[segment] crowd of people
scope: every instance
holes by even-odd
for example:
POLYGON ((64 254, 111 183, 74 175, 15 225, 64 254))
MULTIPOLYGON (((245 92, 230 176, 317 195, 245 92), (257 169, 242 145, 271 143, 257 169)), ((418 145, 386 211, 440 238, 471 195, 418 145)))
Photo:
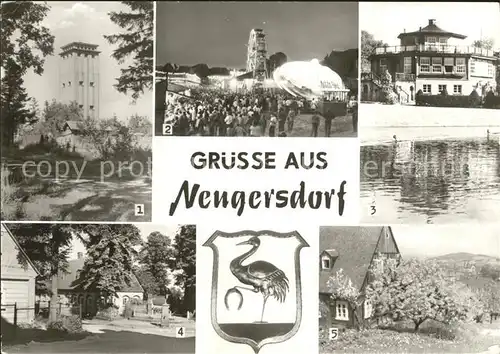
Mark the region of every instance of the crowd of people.
MULTIPOLYGON (((214 136, 258 136, 283 137, 290 136, 294 128, 295 118, 303 111, 313 112, 310 135, 316 137, 318 133, 321 117, 315 106, 315 102, 295 98, 285 93, 272 93, 260 92, 238 93, 214 89, 193 89, 186 95, 179 95, 167 92, 164 123, 172 125, 173 135, 182 136, 191 135, 214 136)), ((323 115, 325 127, 325 135, 330 136, 332 119, 333 121, 334 115, 328 112, 323 115)))

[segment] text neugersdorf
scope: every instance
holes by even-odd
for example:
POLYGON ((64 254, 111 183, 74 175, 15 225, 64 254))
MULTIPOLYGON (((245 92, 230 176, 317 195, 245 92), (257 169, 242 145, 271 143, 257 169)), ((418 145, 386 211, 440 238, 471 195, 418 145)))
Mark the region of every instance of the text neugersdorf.
MULTIPOLYGON (((346 180, 342 181, 338 187, 324 190, 313 190, 307 187, 305 181, 299 181, 295 190, 273 188, 263 191, 244 191, 240 190, 228 191, 213 190, 213 191, 203 190, 200 183, 191 183, 185 179, 177 194, 175 201, 171 203, 169 213, 170 217, 174 215, 180 203, 183 202, 186 210, 196 206, 202 209, 217 208, 231 208, 235 210, 238 216, 242 215, 247 207, 251 209, 266 208, 284 208, 337 209, 338 214, 342 216, 345 208, 346 180)), ((191 155, 191 165, 195 170, 206 169, 231 170, 236 169, 273 170, 277 169, 275 152, 256 152, 252 153, 242 152, 225 153, 211 152, 196 152, 191 155)), ((302 152, 298 153, 290 152, 282 169, 290 171, 302 169, 309 170, 313 169, 324 170, 328 167, 327 152, 302 152)))

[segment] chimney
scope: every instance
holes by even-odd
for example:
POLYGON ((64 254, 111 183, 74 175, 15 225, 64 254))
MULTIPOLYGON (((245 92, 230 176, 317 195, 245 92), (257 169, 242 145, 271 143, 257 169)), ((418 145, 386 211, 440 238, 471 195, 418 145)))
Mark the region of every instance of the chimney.
POLYGON ((436 20, 434 19, 429 19, 429 25, 436 25, 436 20))
POLYGON ((84 258, 83 257, 83 253, 82 252, 78 252, 77 254, 77 258, 80 259, 84 258))
POLYGON ((419 27, 419 31, 421 32, 422 31, 422 27, 419 27))

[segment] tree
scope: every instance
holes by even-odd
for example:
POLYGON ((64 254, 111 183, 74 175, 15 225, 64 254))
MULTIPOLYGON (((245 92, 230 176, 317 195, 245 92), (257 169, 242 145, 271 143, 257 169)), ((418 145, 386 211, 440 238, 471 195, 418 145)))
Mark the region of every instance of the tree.
POLYGON ((494 39, 492 38, 483 38, 485 39, 476 40, 473 42, 473 46, 476 47, 485 49, 490 50, 492 50, 494 45, 494 39))
POLYGON ((22 77, 23 76, 22 69, 14 60, 10 59, 6 62, 5 71, 5 75, 1 80, 0 108, 1 112, 2 145, 8 147, 13 145, 15 136, 20 126, 27 124, 33 124, 36 119, 36 112, 31 111, 27 106, 30 101, 23 85, 24 81, 22 77))
POLYGON ((129 128, 131 132, 141 133, 147 135, 151 135, 152 129, 152 124, 149 118, 145 116, 141 116, 137 114, 136 114, 132 116, 131 116, 128 121, 128 128, 129 128))
POLYGON ((480 274, 484 277, 496 280, 500 279, 500 265, 487 263, 488 264, 483 265, 480 270, 480 274))
POLYGON ((154 295, 159 293, 158 284, 156 280, 146 266, 141 265, 139 266, 135 266, 134 271, 133 271, 139 282, 143 288, 145 292, 146 298, 147 296, 148 300, 150 295, 154 295))
POLYGON ((191 74, 195 74, 202 79, 203 79, 207 78, 210 73, 210 69, 209 69, 208 65, 203 63, 204 64, 197 64, 191 67, 190 72, 191 74))
POLYGON ((490 315, 490 323, 492 320, 492 314, 496 314, 500 313, 500 286, 497 281, 490 280, 484 288, 479 290, 478 295, 480 299, 484 306, 484 311, 490 315))
POLYGON ((387 44, 380 40, 376 40, 373 35, 363 29, 361 32, 361 72, 371 72, 371 64, 369 58, 373 53, 377 47, 387 46, 387 44))
POLYGON ((184 308, 191 311, 195 309, 196 274, 196 225, 182 225, 176 233, 174 246, 175 250, 174 256, 176 260, 175 263, 175 268, 183 271, 175 276, 177 284, 184 288, 184 308))
MULTIPOLYGON (((339 269, 333 277, 330 277, 327 283, 327 287, 331 293, 331 298, 333 301, 340 300, 347 301, 350 307, 355 311, 352 312, 356 313, 356 310, 360 304, 360 293, 358 288, 354 286, 351 279, 344 273, 343 269, 339 269)), ((356 325, 360 325, 358 321, 356 321, 356 325)))
POLYGON ((391 104, 395 104, 397 101, 397 96, 395 92, 394 91, 394 87, 392 81, 392 76, 387 69, 385 71, 380 77, 380 84, 382 95, 382 102, 388 103, 391 104))
POLYGON ((85 242, 87 252, 85 262, 79 274, 79 278, 75 281, 75 286, 80 287, 86 291, 95 291, 106 297, 114 296, 126 286, 130 286, 134 275, 134 265, 137 255, 135 247, 140 246, 142 242, 138 228, 134 225, 130 224, 78 224, 77 228, 77 232, 85 242))
POLYGON ((68 104, 63 103, 53 100, 51 102, 45 101, 43 112, 43 121, 40 127, 40 134, 50 134, 54 137, 57 137, 62 131, 67 121, 78 121, 83 122, 83 109, 79 107, 78 102, 72 102, 68 104))
POLYGON ((129 8, 129 12, 109 12, 110 20, 126 31, 123 33, 103 36, 111 44, 118 44, 118 48, 114 50, 112 56, 117 60, 119 64, 123 64, 127 58, 132 57, 132 64, 126 68, 121 70, 121 75, 114 86, 118 91, 125 94, 132 93, 133 100, 137 100, 145 89, 151 90, 153 86, 153 55, 154 25, 153 21, 154 15, 154 1, 122 1, 123 4, 129 8))
POLYGON ((412 259, 396 265, 389 265, 383 269, 375 268, 369 269, 373 280, 366 289, 367 298, 372 302, 374 311, 372 315, 376 318, 386 318, 396 321, 411 320, 415 326, 415 332, 425 321, 430 319, 447 324, 457 321, 462 321, 466 319, 468 314, 468 307, 457 294, 456 290, 446 278, 445 273, 436 262, 412 259))
POLYGON ((276 52, 269 57, 268 66, 269 73, 272 74, 277 68, 286 63, 288 59, 285 53, 281 52, 276 52))
POLYGON ((167 295, 167 288, 170 282, 169 278, 170 274, 170 268, 172 264, 174 253, 174 248, 173 248, 169 237, 159 232, 152 232, 148 237, 147 241, 144 245, 140 252, 140 263, 144 266, 144 270, 151 274, 151 275, 155 281, 156 286, 151 290, 153 290, 152 294, 157 295, 167 295))
POLYGON ((9 60, 13 61, 18 67, 19 72, 24 75, 29 68, 33 68, 34 72, 40 76, 43 72, 44 58, 49 55, 53 55, 54 36, 50 34, 49 29, 41 24, 42 23, 50 9, 49 5, 30 1, 12 1, 1 5, 0 15, 2 19, 1 34, 1 49, 0 53, 1 67, 5 69, 9 60))
MULTIPOLYGON (((68 264, 68 258, 71 247, 73 227, 72 224, 46 224, 24 223, 22 224, 9 224, 9 228, 16 238, 22 248, 33 263, 41 275, 37 280, 36 292, 40 294, 51 294, 49 318, 49 322, 57 321, 58 285, 57 279, 60 274, 67 272, 68 264), (50 289, 47 288, 47 283, 51 284, 50 289)), ((26 260, 19 252, 18 259, 21 264, 25 264, 26 260)))

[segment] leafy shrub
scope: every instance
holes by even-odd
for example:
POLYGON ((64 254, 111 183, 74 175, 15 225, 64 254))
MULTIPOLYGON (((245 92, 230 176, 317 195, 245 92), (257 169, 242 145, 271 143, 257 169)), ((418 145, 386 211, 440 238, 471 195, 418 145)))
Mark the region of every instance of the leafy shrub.
POLYGON ((388 92, 385 96, 385 103, 393 105, 398 103, 399 102, 398 95, 394 92, 388 92))
POLYGON ((77 333, 83 331, 82 322, 79 316, 73 315, 67 316, 61 315, 57 321, 51 322, 48 324, 47 329, 50 330, 68 333, 77 333))
POLYGON ((492 92, 494 91, 489 91, 485 98, 484 107, 487 108, 493 109, 496 108, 496 109, 500 108, 500 96, 494 96, 496 95, 492 92))
POLYGON ((475 89, 473 89, 469 96, 469 107, 478 107, 481 103, 481 98, 475 89))
POLYGON ((114 320, 119 317, 119 310, 118 312, 119 307, 113 304, 106 304, 103 309, 99 310, 96 315, 95 317, 99 319, 107 320, 111 321, 114 320))
POLYGON ((448 94, 446 86, 445 86, 441 92, 439 93, 443 96, 448 96, 448 94))
POLYGON ((70 150, 60 146, 54 139, 47 141, 29 144, 22 149, 23 154, 32 154, 37 155, 46 154, 55 155, 60 158, 79 158, 83 157, 79 154, 70 150))

